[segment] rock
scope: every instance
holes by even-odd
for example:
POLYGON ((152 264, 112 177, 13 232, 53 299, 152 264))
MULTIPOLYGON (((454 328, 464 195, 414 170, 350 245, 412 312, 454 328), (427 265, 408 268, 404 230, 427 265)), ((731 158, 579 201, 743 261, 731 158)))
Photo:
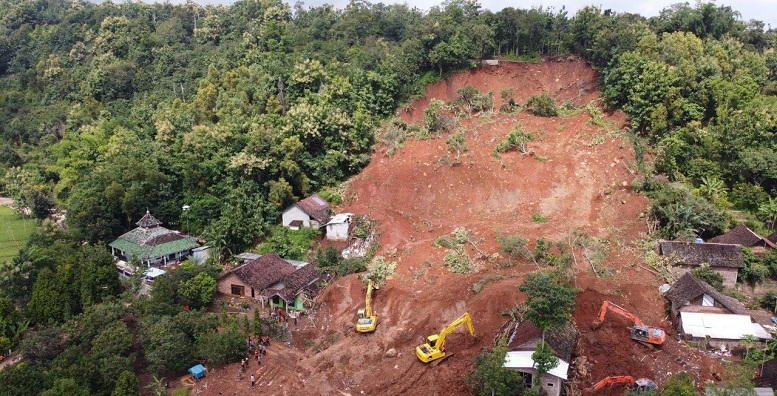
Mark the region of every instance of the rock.
POLYGON ((385 352, 384 357, 389 358, 394 358, 398 356, 398 351, 392 347, 385 352))

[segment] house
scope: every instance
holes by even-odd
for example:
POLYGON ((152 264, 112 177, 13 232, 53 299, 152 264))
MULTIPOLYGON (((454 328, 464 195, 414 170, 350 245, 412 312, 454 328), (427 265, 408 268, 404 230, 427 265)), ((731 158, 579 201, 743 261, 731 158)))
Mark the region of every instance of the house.
POLYGON ((670 258, 672 264, 675 268, 676 275, 678 276, 706 263, 714 270, 723 276, 723 284, 728 287, 733 287, 736 283, 738 270, 744 267, 744 260, 740 245, 730 244, 688 242, 678 241, 669 241, 661 240, 659 244, 659 254, 670 258))
POLYGON ((737 345, 744 335, 752 335, 761 339, 772 339, 769 334, 759 323, 754 323, 749 313, 742 303, 733 298, 724 295, 710 285, 690 273, 686 273, 675 282, 664 295, 671 304, 670 317, 674 325, 686 339, 697 340, 705 340, 710 345, 717 348, 723 347, 730 348, 737 345))
POLYGON ((134 258, 138 259, 149 267, 154 266, 163 266, 186 259, 199 245, 194 237, 182 235, 178 232, 161 227, 162 223, 151 215, 148 209, 146 213, 137 223, 138 227, 122 235, 109 244, 113 256, 122 261, 127 262, 134 258))
POLYGON ((305 289, 317 281, 320 277, 314 265, 299 261, 285 260, 273 253, 269 253, 254 259, 247 260, 241 265, 224 274, 217 282, 217 291, 223 294, 255 299, 263 302, 268 301, 271 308, 280 307, 284 309, 304 311, 303 303, 304 299, 303 293, 305 289))
POLYGON ((282 223, 284 227, 288 227, 292 229, 298 229, 302 227, 307 227, 318 228, 322 224, 326 224, 329 218, 329 203, 317 195, 313 195, 296 203, 283 211, 282 216, 282 223))
MULTIPOLYGON (((569 322, 565 326, 558 330, 547 331, 545 335, 545 341, 559 360, 559 364, 542 377, 541 382, 543 390, 550 396, 560 396, 563 384, 568 378, 569 365, 578 342, 579 332, 573 323, 569 322)), ((519 371, 522 375, 527 388, 533 386, 533 378, 537 375, 536 364, 531 357, 542 338, 541 330, 529 322, 521 322, 513 340, 508 346, 509 350, 503 367, 519 371)))
POLYGON ((329 240, 336 240, 340 241, 348 239, 352 228, 354 224, 354 215, 351 213, 342 213, 334 216, 326 225, 326 238, 329 240))
POLYGON ((733 244, 751 248, 756 253, 761 253, 768 249, 771 249, 775 247, 774 242, 755 233, 744 224, 741 224, 733 229, 723 234, 710 239, 708 242, 725 244, 733 244))
POLYGON ((751 389, 741 388, 728 389, 711 386, 707 386, 705 389, 705 396, 774 396, 774 391, 772 388, 762 387, 756 387, 751 389))
POLYGON ((269 287, 262 291, 262 295, 267 298, 271 309, 280 308, 288 311, 292 310, 305 312, 306 308, 304 306, 305 299, 304 290, 312 285, 320 279, 320 275, 317 270, 315 264, 307 264, 269 287))

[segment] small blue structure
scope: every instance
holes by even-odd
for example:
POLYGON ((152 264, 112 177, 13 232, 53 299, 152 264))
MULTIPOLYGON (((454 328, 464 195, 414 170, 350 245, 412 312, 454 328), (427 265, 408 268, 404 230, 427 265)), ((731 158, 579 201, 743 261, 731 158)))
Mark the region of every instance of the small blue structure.
POLYGON ((189 374, 190 372, 196 380, 200 379, 206 375, 206 371, 205 367, 201 364, 199 364, 192 367, 188 370, 189 374))

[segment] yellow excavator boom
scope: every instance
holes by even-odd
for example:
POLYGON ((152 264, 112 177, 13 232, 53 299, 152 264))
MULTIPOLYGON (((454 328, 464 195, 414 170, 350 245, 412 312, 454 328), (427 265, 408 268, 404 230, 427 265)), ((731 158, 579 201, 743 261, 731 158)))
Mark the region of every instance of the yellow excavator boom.
POLYGON ((461 325, 466 322, 470 335, 474 335, 474 327, 470 316, 467 312, 459 318, 455 320, 441 330, 439 334, 430 335, 427 339, 426 343, 416 347, 416 353, 418 358, 423 362, 427 363, 446 356, 444 346, 447 335, 461 325))
POLYGON ((374 313, 371 305, 373 289, 374 289, 374 282, 370 278, 368 285, 365 300, 365 308, 360 308, 357 312, 357 318, 356 331, 361 332, 371 332, 375 330, 378 323, 378 317, 374 313))

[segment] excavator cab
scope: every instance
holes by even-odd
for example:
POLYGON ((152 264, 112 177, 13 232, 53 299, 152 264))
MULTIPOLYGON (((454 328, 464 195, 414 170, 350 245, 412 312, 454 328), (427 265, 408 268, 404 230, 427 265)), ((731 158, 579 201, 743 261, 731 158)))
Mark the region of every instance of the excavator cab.
POLYGON ((643 325, 635 325, 632 329, 631 334, 631 338, 638 341, 645 343, 656 345, 661 345, 664 343, 666 336, 665 332, 661 329, 657 328, 651 328, 647 326, 643 325))
POLYGON ((649 392, 653 391, 656 387, 655 382, 649 379, 644 378, 640 378, 635 381, 635 385, 631 388, 638 393, 649 392))

